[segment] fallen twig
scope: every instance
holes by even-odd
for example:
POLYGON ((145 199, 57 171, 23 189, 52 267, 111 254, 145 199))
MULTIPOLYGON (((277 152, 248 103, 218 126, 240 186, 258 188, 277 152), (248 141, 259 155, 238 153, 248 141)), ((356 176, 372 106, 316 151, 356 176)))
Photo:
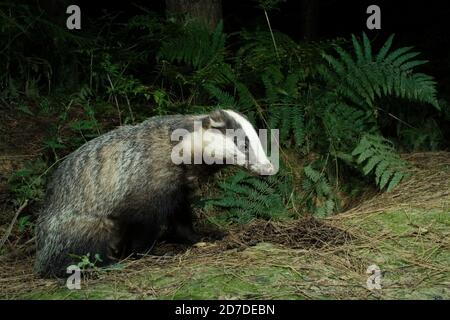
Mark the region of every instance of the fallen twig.
POLYGON ((2 249, 12 231, 14 225, 19 215, 25 208, 28 204, 28 199, 23 202, 23 203, 16 212, 9 226, 0 243, 0 250, 2 249))

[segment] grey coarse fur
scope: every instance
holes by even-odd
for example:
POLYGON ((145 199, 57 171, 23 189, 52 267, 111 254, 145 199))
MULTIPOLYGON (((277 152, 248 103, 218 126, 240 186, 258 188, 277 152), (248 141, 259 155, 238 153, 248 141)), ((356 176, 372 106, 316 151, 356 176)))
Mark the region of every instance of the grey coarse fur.
MULTIPOLYGON (((170 158, 173 142, 169 140, 172 129, 183 128, 192 129, 194 119, 209 119, 208 115, 192 116, 177 115, 171 116, 154 117, 134 126, 123 126, 89 141, 64 159, 52 176, 48 186, 44 207, 40 213, 36 226, 37 251, 35 271, 42 276, 63 276, 67 267, 80 261, 80 257, 89 254, 91 261, 97 253, 102 261, 101 265, 106 265, 131 252, 146 252, 162 234, 166 233, 194 243, 197 239, 192 231, 191 215, 188 196, 191 188, 191 181, 202 175, 211 174, 199 166, 174 165, 170 158)), ((215 115, 219 118, 225 114, 221 111, 216 111, 215 115)))

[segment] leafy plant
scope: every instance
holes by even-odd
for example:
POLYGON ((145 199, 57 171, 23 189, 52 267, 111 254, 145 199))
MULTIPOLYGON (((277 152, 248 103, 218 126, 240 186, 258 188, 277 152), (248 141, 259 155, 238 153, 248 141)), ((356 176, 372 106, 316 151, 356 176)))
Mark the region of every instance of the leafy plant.
POLYGON ((425 120, 422 118, 417 119, 417 123, 422 125, 418 127, 410 125, 400 129, 398 134, 402 144, 404 146, 409 150, 416 151, 430 150, 433 151, 439 150, 443 146, 444 140, 444 136, 442 131, 439 125, 434 118, 430 118, 425 120))
POLYGON ((96 270, 97 268, 97 264, 100 262, 102 262, 102 260, 99 254, 95 254, 92 260, 89 253, 85 254, 87 255, 80 256, 78 257, 80 261, 77 264, 78 267, 83 270, 96 270))
POLYGON ((179 95, 184 96, 188 91, 189 95, 185 100, 190 104, 205 103, 208 93, 211 93, 211 88, 215 87, 219 88, 234 85, 237 81, 235 74, 232 67, 226 60, 227 51, 225 47, 226 35, 223 31, 223 26, 221 21, 212 32, 207 28, 205 24, 195 20, 186 24, 175 37, 167 39, 162 45, 157 57, 161 65, 161 72, 165 77, 164 82, 168 81, 171 86, 175 85, 180 88, 179 95))
POLYGON ((313 215, 319 218, 325 217, 336 211, 337 207, 337 201, 331 186, 326 176, 325 165, 322 166, 321 171, 315 167, 321 163, 321 161, 315 161, 304 167, 303 189, 305 193, 306 205, 312 211, 313 215))
POLYGON ((21 203, 28 199, 29 200, 39 201, 43 198, 46 181, 45 173, 47 172, 48 166, 41 158, 34 161, 27 161, 24 166, 12 174, 9 179, 9 189, 12 193, 16 205, 21 203))
POLYGON ((436 93, 435 83, 432 77, 421 73, 415 73, 414 68, 427 62, 426 60, 413 60, 420 53, 411 51, 413 47, 407 47, 391 50, 393 35, 389 37, 378 53, 374 54, 368 37, 364 33, 362 42, 352 35, 353 49, 354 56, 339 46, 334 47, 339 57, 336 58, 328 54, 321 54, 329 65, 324 65, 318 70, 334 93, 356 105, 375 114, 376 110, 376 98, 388 95, 431 104, 433 107, 439 108, 436 93))
MULTIPOLYGON (((400 158, 391 143, 380 135, 380 117, 378 105, 390 97, 400 98, 421 103, 427 103, 437 108, 435 83, 430 76, 414 72, 414 68, 426 62, 422 60, 414 60, 418 53, 410 52, 411 48, 391 49, 393 37, 391 36, 377 53, 373 52, 369 39, 364 33, 361 41, 352 36, 353 49, 346 50, 338 44, 333 45, 338 57, 322 52, 323 62, 319 63, 314 72, 305 70, 306 64, 281 64, 274 58, 269 39, 262 45, 251 44, 239 53, 251 57, 256 64, 266 57, 266 65, 258 71, 264 90, 263 94, 250 92, 248 84, 238 81, 234 81, 241 84, 241 90, 244 94, 225 91, 214 86, 207 87, 211 94, 219 101, 219 105, 231 105, 239 109, 243 108, 241 97, 250 97, 249 101, 250 109, 258 110, 257 116, 267 119, 267 127, 279 129, 281 146, 290 148, 294 146, 303 153, 313 151, 319 154, 321 159, 332 157, 334 161, 314 161, 304 167, 303 189, 306 207, 318 217, 324 217, 339 210, 340 204, 335 188, 330 185, 330 172, 335 171, 332 178, 338 179, 339 166, 358 169, 365 175, 374 175, 376 185, 381 189, 386 188, 389 192, 403 179, 407 176, 407 163, 400 158)), ((248 205, 258 197, 247 188, 239 189, 244 185, 248 185, 247 181, 238 175, 221 187, 225 193, 223 207, 231 208, 236 216, 246 217, 261 216, 262 206, 248 205), (227 186, 232 186, 228 190, 238 190, 239 196, 236 200, 226 193, 227 186)), ((237 66, 249 68, 249 61, 237 66)), ((265 189, 260 189, 257 194, 265 196, 265 189)), ((249 77, 248 81, 260 81, 249 77)), ((255 203, 264 204, 263 200, 255 203)), ((280 201, 272 200, 274 204, 280 201)))
POLYGON ((192 21, 186 25, 179 36, 167 40, 162 46, 158 55, 159 60, 166 60, 172 63, 184 64, 192 68, 192 74, 190 80, 198 84, 202 82, 215 83, 228 83, 233 77, 233 73, 230 66, 225 61, 225 44, 226 36, 223 32, 223 25, 221 21, 212 33, 209 31, 205 24, 196 21, 192 21))
POLYGON ((305 104, 300 92, 299 78, 299 74, 289 74, 285 78, 279 70, 269 69, 272 71, 264 73, 262 78, 265 88, 265 103, 270 106, 268 114, 269 118, 269 127, 275 129, 279 129, 281 143, 287 146, 292 139, 296 146, 302 146, 305 134, 305 121, 304 117, 305 111, 305 104))
POLYGON ((290 216, 287 206, 292 192, 292 183, 289 175, 281 173, 277 176, 270 176, 262 178, 251 175, 243 170, 239 170, 234 174, 217 183, 220 193, 220 198, 216 199, 210 199, 206 202, 208 206, 219 207, 226 210, 226 214, 222 216, 223 219, 240 223, 246 223, 254 218, 275 219, 282 219, 290 216))
POLYGON ((408 166, 406 162, 399 157, 390 141, 378 135, 365 134, 361 139, 359 143, 352 153, 352 156, 356 157, 356 161, 359 165, 363 165, 362 171, 365 175, 374 174, 376 183, 381 190, 386 186, 387 191, 390 191, 398 185, 402 180, 408 176, 406 172, 408 166))
POLYGON ((33 224, 30 220, 30 216, 28 215, 20 217, 19 217, 17 221, 18 228, 20 233, 22 233, 29 229, 33 226, 33 224))
POLYGON ((330 104, 329 109, 324 115, 322 121, 326 134, 330 139, 330 146, 332 153, 347 152, 351 152, 355 145, 355 142, 359 140, 364 133, 373 131, 377 128, 365 112, 357 108, 353 107, 341 102, 337 102, 335 105, 330 104))
POLYGON ((224 50, 226 37, 223 31, 223 25, 221 21, 212 33, 210 33, 205 25, 199 22, 194 21, 189 23, 178 37, 168 40, 161 48, 158 56, 172 62, 184 63, 191 66, 197 70, 203 68, 212 62, 217 61, 223 61, 224 57, 224 50))

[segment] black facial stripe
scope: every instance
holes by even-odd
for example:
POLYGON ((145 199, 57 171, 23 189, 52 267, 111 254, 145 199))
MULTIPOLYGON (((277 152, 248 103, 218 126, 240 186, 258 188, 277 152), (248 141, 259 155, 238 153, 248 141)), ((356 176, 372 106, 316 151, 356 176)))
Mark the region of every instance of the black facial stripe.
MULTIPOLYGON (((221 115, 223 116, 223 120, 225 123, 225 127, 228 129, 240 130, 240 132, 245 134, 245 130, 244 132, 242 125, 226 112, 222 110, 221 115)), ((250 141, 248 136, 245 136, 245 137, 244 141, 239 141, 240 139, 236 135, 233 139, 233 140, 235 144, 241 152, 243 152, 246 156, 247 157, 249 156, 250 148, 250 141)), ((238 114, 246 119, 242 114, 238 113, 238 114)))
POLYGON ((221 111, 221 114, 225 123, 225 127, 228 129, 233 129, 235 130, 242 129, 242 126, 230 115, 226 112, 225 111, 221 111))

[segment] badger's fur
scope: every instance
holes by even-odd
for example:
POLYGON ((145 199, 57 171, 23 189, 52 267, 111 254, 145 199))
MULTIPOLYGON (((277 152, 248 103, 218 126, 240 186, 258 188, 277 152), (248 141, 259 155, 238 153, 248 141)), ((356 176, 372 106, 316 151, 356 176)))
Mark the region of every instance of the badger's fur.
MULTIPOLYGON (((132 253, 140 253, 148 251, 157 239, 165 234, 176 240, 187 241, 192 243, 198 240, 192 228, 192 218, 189 200, 192 181, 212 174, 222 166, 218 165, 192 164, 175 165, 171 158, 171 152, 176 142, 171 141, 171 132, 176 129, 186 129, 191 135, 194 130, 194 121, 200 121, 203 128, 218 128, 223 135, 225 129, 243 128, 248 137, 251 149, 262 148, 251 124, 241 115, 229 110, 217 110, 209 115, 182 115, 153 117, 142 123, 134 126, 123 126, 89 141, 67 157, 54 173, 47 189, 45 204, 36 225, 37 253, 35 271, 42 276, 63 276, 68 266, 78 261, 80 256, 88 254, 92 257, 97 254, 101 257, 103 265, 107 265, 116 259, 132 253)), ((254 171, 272 170, 270 163, 264 153, 259 164, 245 166, 254 171)), ((239 152, 237 147, 233 152, 239 152)))

